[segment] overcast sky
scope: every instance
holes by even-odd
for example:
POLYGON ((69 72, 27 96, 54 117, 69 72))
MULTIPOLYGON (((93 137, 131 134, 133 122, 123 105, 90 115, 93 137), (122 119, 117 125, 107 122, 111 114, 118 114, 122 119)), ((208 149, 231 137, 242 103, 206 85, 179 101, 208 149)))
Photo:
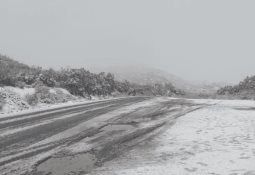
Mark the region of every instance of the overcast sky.
POLYGON ((237 82, 248 75, 255 75, 255 0, 249 0, 133 0, 0 0, 0 52, 25 63, 47 67, 64 67, 68 65, 78 67, 89 67, 125 64, 143 64, 168 71, 190 81, 237 82))

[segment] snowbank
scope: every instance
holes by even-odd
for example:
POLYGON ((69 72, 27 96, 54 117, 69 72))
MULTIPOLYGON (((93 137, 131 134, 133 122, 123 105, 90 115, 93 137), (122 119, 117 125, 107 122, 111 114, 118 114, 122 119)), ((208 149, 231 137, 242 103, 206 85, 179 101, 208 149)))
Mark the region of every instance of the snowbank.
POLYGON ((35 93, 35 88, 28 88, 24 87, 23 89, 15 87, 6 86, 3 88, 10 92, 14 93, 20 97, 20 98, 24 99, 26 95, 31 95, 35 93))

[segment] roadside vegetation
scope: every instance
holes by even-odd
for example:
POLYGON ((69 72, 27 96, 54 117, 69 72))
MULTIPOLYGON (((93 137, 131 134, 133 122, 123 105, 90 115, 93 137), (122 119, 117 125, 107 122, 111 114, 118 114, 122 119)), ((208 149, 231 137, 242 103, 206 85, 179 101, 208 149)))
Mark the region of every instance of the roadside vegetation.
MULTIPOLYGON (((183 95, 184 92, 175 88, 171 83, 148 85, 140 85, 125 81, 122 82, 116 81, 113 74, 102 72, 97 74, 89 71, 83 68, 61 68, 60 70, 48 69, 44 69, 40 67, 30 66, 27 65, 14 60, 4 55, 0 55, 0 87, 14 87, 22 89, 30 88, 34 88, 35 94, 27 94, 24 99, 28 104, 33 106, 39 103, 44 103, 49 104, 60 103, 72 100, 76 97, 90 99, 94 96, 102 97, 111 96, 134 96, 138 95, 159 96, 174 96, 183 95), (61 92, 61 89, 66 89, 70 94, 61 92)), ((6 98, 0 95, 0 110, 6 100, 6 98)))
POLYGON ((233 86, 226 86, 218 90, 217 93, 219 95, 226 98, 230 98, 247 99, 255 99, 255 76, 249 76, 251 77, 247 77, 242 81, 238 84, 233 86))

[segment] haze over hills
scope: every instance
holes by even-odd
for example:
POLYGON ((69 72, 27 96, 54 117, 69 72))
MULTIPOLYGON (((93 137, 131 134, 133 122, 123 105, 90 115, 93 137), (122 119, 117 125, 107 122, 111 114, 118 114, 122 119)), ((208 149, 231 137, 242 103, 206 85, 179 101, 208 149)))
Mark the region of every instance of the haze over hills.
POLYGON ((112 72, 115 76, 116 80, 123 81, 127 80, 127 81, 141 85, 151 85, 159 83, 159 84, 170 83, 171 83, 176 87, 185 91, 196 93, 203 92, 215 92, 220 88, 224 86, 222 83, 202 83, 196 84, 183 79, 175 75, 159 69, 146 66, 142 65, 115 65, 117 66, 112 66, 101 68, 94 71, 99 71, 97 72, 103 71, 112 72))
POLYGON ((162 71, 162 70, 150 67, 137 65, 122 65, 118 66, 114 66, 106 67, 105 70, 114 73, 117 79, 122 81, 127 80, 137 84, 144 85, 170 82, 174 84, 180 84, 184 83, 184 80, 172 74, 162 71))

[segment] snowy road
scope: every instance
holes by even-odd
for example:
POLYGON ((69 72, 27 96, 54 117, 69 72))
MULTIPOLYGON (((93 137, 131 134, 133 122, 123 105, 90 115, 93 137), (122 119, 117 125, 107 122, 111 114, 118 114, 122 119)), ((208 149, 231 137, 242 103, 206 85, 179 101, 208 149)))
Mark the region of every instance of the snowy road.
POLYGON ((141 141, 154 134, 168 123, 174 121, 175 117, 183 113, 201 106, 202 105, 195 106, 182 100, 170 100, 161 98, 135 97, 130 98, 124 98, 93 103, 84 104, 56 109, 0 118, 0 174, 47 174, 51 172, 54 174, 67 174, 72 171, 77 173, 88 172, 94 168, 99 166, 105 162, 119 156, 123 151, 127 150, 141 141), (69 166, 74 161, 76 161, 78 155, 82 155, 81 160, 86 160, 84 164, 80 165, 76 163, 74 167, 69 166), (64 160, 73 156, 75 160, 64 160), (168 117, 171 112, 172 118, 168 117), (63 162, 59 166, 59 162, 63 162))
POLYGON ((210 175, 223 174, 235 175, 242 174, 251 175, 255 173, 255 102, 251 101, 196 100, 164 98, 132 97, 105 101, 68 107, 23 115, 4 118, 0 118, 0 174, 25 175, 80 175, 85 174, 98 175, 121 174, 171 175, 206 174, 210 175))

